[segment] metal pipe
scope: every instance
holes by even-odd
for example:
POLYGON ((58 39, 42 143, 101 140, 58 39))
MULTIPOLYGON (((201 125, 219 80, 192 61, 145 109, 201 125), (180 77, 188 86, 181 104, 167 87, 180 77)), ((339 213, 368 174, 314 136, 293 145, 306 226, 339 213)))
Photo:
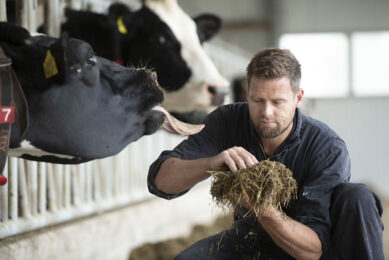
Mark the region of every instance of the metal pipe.
POLYGON ((71 169, 70 165, 64 165, 64 207, 67 208, 71 206, 71 169))
POLYGON ((28 198, 28 193, 26 176, 25 163, 23 159, 19 159, 18 162, 19 166, 19 170, 18 183, 19 196, 18 196, 21 213, 22 217, 26 218, 30 218, 30 208, 28 198))
POLYGON ((93 162, 93 187, 94 193, 93 198, 95 201, 99 201, 101 198, 101 194, 102 188, 100 180, 100 171, 98 163, 98 161, 94 161, 96 162, 93 162))
POLYGON ((57 198, 55 188, 55 183, 53 173, 54 175, 54 165, 50 163, 49 165, 48 163, 47 182, 47 195, 48 193, 47 199, 48 207, 50 211, 56 211, 58 207, 57 206, 57 198))
POLYGON ((60 24, 62 13, 61 6, 63 5, 60 5, 59 0, 45 0, 44 5, 44 33, 50 36, 55 37, 59 37, 60 33, 60 24))
POLYGON ((38 210, 39 208, 39 213, 42 214, 46 213, 47 202, 46 191, 47 193, 46 183, 47 179, 46 172, 47 164, 45 163, 38 163, 38 176, 39 182, 38 186, 39 202, 38 210))
POLYGON ((27 27, 26 27, 30 32, 35 33, 37 28, 36 27, 36 4, 33 3, 37 1, 35 0, 27 0, 26 4, 27 20, 27 27))
POLYGON ((91 202, 92 200, 92 189, 93 185, 92 178, 92 166, 91 162, 87 162, 89 163, 85 163, 86 171, 86 200, 87 202, 91 202))
POLYGON ((31 214, 35 216, 38 212, 38 169, 37 162, 31 161, 25 161, 25 168, 27 173, 28 179, 27 185, 28 189, 28 199, 30 206, 31 214))
POLYGON ((6 5, 6 0, 0 0, 0 21, 7 21, 6 5))
POLYGON ((9 157, 8 160, 9 181, 9 209, 10 219, 14 221, 16 221, 18 217, 18 170, 19 172, 18 165, 18 159, 9 157))
MULTIPOLYGON (((1 207, 0 218, 1 222, 5 223, 6 222, 8 221, 8 185, 4 185, 0 187, 1 203, 1 207)), ((3 175, 8 178, 8 163, 7 160, 4 168, 3 175)))
POLYGON ((71 172, 72 176, 71 180, 72 186, 72 193, 73 195, 72 200, 72 204, 76 206, 80 205, 81 204, 80 195, 80 184, 78 180, 79 174, 79 165, 72 165, 71 168, 71 172))

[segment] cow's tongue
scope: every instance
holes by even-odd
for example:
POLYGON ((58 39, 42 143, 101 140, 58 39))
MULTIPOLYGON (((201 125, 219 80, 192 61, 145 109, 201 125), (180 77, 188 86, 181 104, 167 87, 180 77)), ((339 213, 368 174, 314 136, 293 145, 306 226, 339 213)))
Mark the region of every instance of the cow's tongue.
POLYGON ((165 120, 162 126, 162 128, 169 132, 177 134, 187 135, 191 135, 195 134, 199 132, 204 128, 204 124, 194 125, 182 122, 175 118, 163 108, 161 106, 157 106, 152 109, 162 112, 165 116, 165 120))

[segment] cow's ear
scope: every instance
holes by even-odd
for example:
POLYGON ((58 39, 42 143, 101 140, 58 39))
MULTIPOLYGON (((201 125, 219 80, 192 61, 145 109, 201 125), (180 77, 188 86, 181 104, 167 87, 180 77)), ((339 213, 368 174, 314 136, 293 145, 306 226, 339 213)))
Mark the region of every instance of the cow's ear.
POLYGON ((203 14, 193 18, 197 26, 197 30, 199 37, 201 43, 210 39, 220 30, 222 23, 220 18, 214 15, 210 14, 203 14))
POLYGON ((114 3, 109 7, 108 16, 109 20, 112 21, 115 28, 119 35, 123 36, 127 39, 132 37, 132 36, 135 32, 136 25, 136 21, 134 19, 134 14, 126 5, 119 3, 114 3))
POLYGON ((68 37, 65 33, 59 39, 52 44, 46 52, 43 64, 44 74, 45 78, 50 81, 55 81, 59 83, 64 83, 66 78, 66 64, 65 53, 68 37))
POLYGON ((115 17, 124 16, 131 14, 131 13, 130 9, 126 5, 119 3, 113 3, 115 4, 111 4, 108 10, 108 14, 115 17))

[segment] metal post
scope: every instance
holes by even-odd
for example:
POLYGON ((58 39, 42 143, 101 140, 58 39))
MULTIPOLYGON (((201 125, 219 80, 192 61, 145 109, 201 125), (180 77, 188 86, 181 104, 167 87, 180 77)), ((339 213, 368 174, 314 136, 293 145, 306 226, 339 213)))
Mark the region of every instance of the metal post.
POLYGON ((46 174, 47 180, 47 195, 48 193, 47 199, 49 210, 53 212, 57 210, 57 199, 55 186, 54 175, 54 165, 50 163, 49 165, 48 163, 47 176, 46 174))
POLYGON ((0 21, 7 21, 6 8, 6 0, 0 0, 0 21))
MULTIPOLYGON (((4 185, 0 187, 1 201, 1 206, 0 219, 3 223, 8 221, 8 185, 4 185)), ((4 169, 3 175, 8 178, 8 162, 6 162, 4 169)))
POLYGON ((71 172, 72 178, 71 176, 72 196, 72 204, 76 206, 80 205, 81 204, 80 195, 80 191, 79 174, 79 165, 72 165, 71 168, 71 172))
POLYGON ((28 193, 27 193, 29 198, 28 199, 30 206, 31 214, 35 216, 38 212, 38 171, 37 162, 29 161, 25 161, 25 167, 27 175, 27 181, 28 193))
POLYGON ((85 162, 86 172, 86 201, 89 202, 87 203, 92 202, 92 193, 93 189, 92 174, 92 162, 87 162, 86 164, 85 162))
POLYGON ((30 218, 30 210, 28 198, 26 174, 25 164, 23 159, 19 159, 18 162, 19 169, 18 174, 19 172, 18 180, 19 200, 21 211, 21 215, 25 218, 30 218))
POLYGON ((36 11, 37 5, 36 1, 38 0, 27 0, 26 6, 27 18, 27 27, 26 27, 29 31, 33 33, 36 32, 36 11))
POLYGON ((64 207, 67 208, 71 206, 71 166, 69 165, 64 165, 64 207))
POLYGON ((9 205, 9 211, 11 220, 16 221, 18 217, 18 170, 19 172, 18 165, 18 159, 16 158, 8 158, 9 174, 9 205))
POLYGON ((47 202, 46 193, 47 192, 46 183, 47 180, 46 173, 47 164, 45 163, 39 163, 38 166, 38 172, 39 186, 38 185, 39 192, 39 213, 42 214, 46 213, 47 202))
POLYGON ((62 14, 62 10, 61 9, 62 5, 60 4, 59 0, 45 0, 44 5, 44 33, 50 36, 55 37, 59 37, 60 33, 60 23, 62 14))

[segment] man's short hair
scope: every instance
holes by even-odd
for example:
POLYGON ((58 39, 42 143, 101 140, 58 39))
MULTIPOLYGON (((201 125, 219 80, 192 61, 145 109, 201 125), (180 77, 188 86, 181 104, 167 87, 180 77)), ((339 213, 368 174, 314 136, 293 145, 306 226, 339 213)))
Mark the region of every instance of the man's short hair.
POLYGON ((296 93, 299 90, 301 77, 301 68, 300 64, 293 54, 289 50, 274 48, 269 48, 261 51, 256 54, 252 59, 249 64, 247 68, 247 79, 249 84, 252 77, 254 76, 260 79, 279 79, 285 77, 289 79, 291 85, 292 91, 296 93))

